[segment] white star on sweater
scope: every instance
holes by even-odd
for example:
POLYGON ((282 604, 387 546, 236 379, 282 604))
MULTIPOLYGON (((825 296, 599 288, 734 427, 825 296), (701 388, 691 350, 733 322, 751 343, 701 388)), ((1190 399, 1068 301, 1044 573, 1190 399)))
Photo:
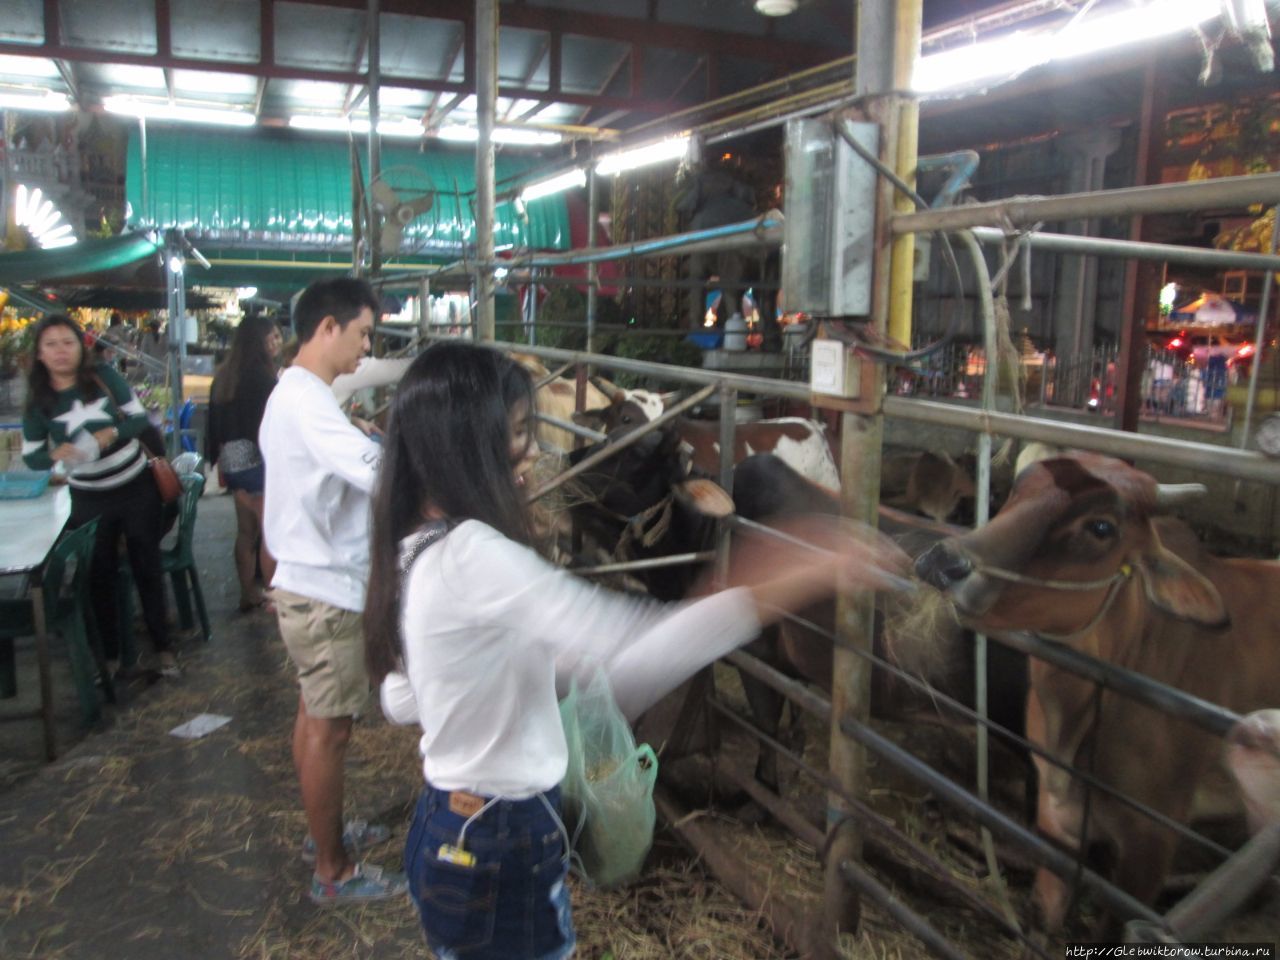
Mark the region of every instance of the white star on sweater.
POLYGON ((64 424, 67 436, 72 437, 89 422, 96 421, 105 421, 106 425, 110 425, 114 419, 107 409, 108 397, 102 396, 86 406, 81 400, 75 399, 70 410, 53 418, 64 424))

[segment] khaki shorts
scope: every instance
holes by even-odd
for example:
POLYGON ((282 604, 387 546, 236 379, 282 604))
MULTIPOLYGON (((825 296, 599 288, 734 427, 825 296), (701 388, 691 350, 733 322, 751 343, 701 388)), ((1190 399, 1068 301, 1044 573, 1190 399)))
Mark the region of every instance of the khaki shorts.
POLYGON ((272 593, 280 631, 289 655, 297 670, 302 699, 308 713, 311 717, 328 719, 355 716, 364 708, 369 694, 369 681, 364 662, 365 648, 361 614, 277 588, 272 593))

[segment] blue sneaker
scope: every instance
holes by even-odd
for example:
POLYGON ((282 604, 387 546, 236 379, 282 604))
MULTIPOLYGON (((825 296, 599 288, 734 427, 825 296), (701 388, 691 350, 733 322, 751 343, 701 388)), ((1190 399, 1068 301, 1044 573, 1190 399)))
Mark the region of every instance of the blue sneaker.
POLYGON ((361 862, 356 864, 353 874, 343 882, 327 882, 313 875, 310 891, 310 899, 317 904, 326 906, 331 905, 382 900, 405 895, 408 889, 407 877, 402 873, 385 871, 381 868, 361 862))
MULTIPOLYGON (((371 847, 386 841, 390 838, 391 832, 387 826, 370 824, 365 820, 353 819, 344 823, 343 844, 348 853, 354 856, 371 847)), ((305 864, 312 865, 316 862, 316 846, 313 838, 309 834, 304 840, 301 850, 300 857, 305 864)))

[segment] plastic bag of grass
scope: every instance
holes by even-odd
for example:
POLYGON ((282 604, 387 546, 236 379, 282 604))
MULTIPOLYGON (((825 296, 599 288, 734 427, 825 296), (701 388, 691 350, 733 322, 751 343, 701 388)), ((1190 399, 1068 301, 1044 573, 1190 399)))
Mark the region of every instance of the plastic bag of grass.
POLYGON ((639 875, 652 841, 656 814, 653 793, 658 768, 656 756, 648 744, 637 745, 628 723, 617 706, 605 675, 598 670, 583 688, 574 683, 559 707, 568 746, 568 769, 561 787, 566 823, 574 839, 574 853, 584 876, 597 887, 611 887, 623 884, 639 875))

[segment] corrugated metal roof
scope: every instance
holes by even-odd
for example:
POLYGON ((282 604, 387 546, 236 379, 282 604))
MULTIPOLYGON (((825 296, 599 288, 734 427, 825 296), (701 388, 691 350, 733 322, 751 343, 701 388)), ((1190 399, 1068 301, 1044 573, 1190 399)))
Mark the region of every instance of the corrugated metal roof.
MULTIPOLYGON (((136 130, 130 136, 126 173, 126 198, 132 209, 131 222, 182 227, 194 239, 204 239, 220 246, 290 249, 335 249, 350 245, 352 233, 351 163, 346 141, 283 135, 147 128, 145 204, 140 138, 136 130)), ((471 195, 474 189, 474 154, 469 150, 438 149, 423 152, 410 148, 383 146, 382 169, 392 187, 435 191, 433 206, 406 226, 401 252, 405 257, 455 258, 475 238, 471 195)), ((564 198, 552 197, 532 202, 522 218, 511 203, 499 204, 495 231, 496 246, 558 251, 569 247, 569 222, 564 198)), ((496 174, 499 182, 528 168, 530 162, 519 157, 498 156, 496 174)))

